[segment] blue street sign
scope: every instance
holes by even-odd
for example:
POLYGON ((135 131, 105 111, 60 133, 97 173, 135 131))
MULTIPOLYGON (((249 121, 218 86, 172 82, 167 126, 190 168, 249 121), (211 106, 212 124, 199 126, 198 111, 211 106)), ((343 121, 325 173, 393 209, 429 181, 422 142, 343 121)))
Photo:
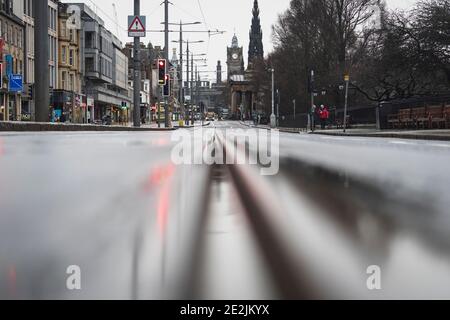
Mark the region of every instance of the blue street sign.
POLYGON ((9 91, 12 92, 19 92, 23 91, 23 79, 21 74, 10 74, 9 77, 9 91))

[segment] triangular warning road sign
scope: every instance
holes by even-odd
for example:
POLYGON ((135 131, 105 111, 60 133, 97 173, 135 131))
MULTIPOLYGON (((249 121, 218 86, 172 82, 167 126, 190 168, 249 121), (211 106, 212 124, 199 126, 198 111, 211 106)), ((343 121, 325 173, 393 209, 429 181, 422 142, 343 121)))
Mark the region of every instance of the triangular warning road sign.
POLYGON ((145 32, 145 28, 139 16, 136 16, 132 21, 132 22, 129 27, 129 32, 145 32))

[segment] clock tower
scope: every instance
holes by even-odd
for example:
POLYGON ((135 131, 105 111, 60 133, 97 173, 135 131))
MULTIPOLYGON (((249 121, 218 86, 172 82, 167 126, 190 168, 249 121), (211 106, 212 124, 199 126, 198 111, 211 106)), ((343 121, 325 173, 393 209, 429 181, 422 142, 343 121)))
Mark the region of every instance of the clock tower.
POLYGON ((238 40, 236 35, 234 35, 232 41, 232 46, 227 48, 227 62, 228 76, 228 80, 230 80, 231 76, 236 75, 244 75, 244 69, 243 48, 239 47, 238 40))

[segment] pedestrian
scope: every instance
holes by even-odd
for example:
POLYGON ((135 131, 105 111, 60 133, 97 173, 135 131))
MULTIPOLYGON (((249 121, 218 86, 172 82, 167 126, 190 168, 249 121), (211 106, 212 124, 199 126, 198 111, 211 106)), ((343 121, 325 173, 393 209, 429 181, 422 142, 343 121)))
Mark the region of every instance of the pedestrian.
POLYGON ((62 113, 60 118, 60 122, 63 123, 67 122, 66 121, 66 118, 65 113, 62 113))
POLYGON ((318 110, 319 116, 321 127, 321 129, 324 130, 326 126, 327 116, 328 118, 328 112, 324 105, 321 105, 319 111, 318 110))
POLYGON ((315 106, 317 105, 313 105, 311 109, 311 113, 310 117, 311 119, 311 131, 314 131, 315 127, 315 119, 317 107, 315 106))
POLYGON ((325 120, 325 127, 328 128, 329 126, 329 122, 330 114, 329 110, 327 106, 325 106, 324 110, 325 116, 324 114, 325 120))

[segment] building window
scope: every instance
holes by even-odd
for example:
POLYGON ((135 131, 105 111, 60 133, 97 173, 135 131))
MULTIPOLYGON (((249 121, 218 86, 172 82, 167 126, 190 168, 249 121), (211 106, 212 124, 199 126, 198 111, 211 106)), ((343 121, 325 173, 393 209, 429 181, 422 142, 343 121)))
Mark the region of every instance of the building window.
POLYGON ((94 33, 92 32, 86 32, 85 44, 86 48, 94 48, 94 33))
POLYGON ((66 90, 66 72, 64 71, 62 71, 61 79, 62 89, 65 90, 66 90))
POLYGON ((91 56, 90 58, 86 58, 86 72, 95 72, 94 64, 94 60, 91 56))
POLYGON ((67 50, 66 46, 62 46, 62 64, 66 64, 67 58, 67 50))
POLYGON ((74 66, 74 53, 73 49, 70 49, 69 52, 69 64, 70 66, 74 66))

